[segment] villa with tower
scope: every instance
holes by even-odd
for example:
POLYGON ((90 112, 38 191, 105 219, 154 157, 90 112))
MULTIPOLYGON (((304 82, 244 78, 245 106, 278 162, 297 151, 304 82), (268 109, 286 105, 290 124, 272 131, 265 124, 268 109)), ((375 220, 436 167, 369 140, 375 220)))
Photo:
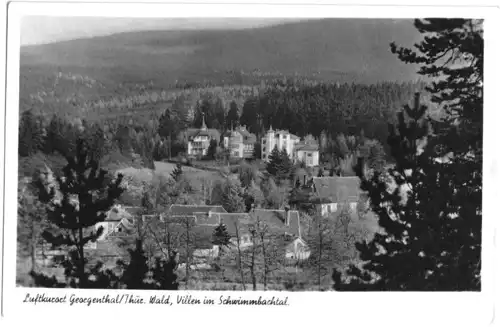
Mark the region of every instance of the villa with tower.
POLYGON ((205 156, 212 140, 219 142, 220 134, 218 130, 214 129, 208 129, 205 123, 204 114, 201 128, 189 128, 186 130, 187 144, 187 154, 190 156, 205 156))

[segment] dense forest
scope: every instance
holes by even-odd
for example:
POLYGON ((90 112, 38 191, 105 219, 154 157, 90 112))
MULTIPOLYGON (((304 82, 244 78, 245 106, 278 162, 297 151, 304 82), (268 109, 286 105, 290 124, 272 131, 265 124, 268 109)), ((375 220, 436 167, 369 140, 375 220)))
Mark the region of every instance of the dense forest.
MULTIPOLYGON (((333 143, 339 135, 362 136, 379 141, 387 150, 386 140, 388 135, 387 123, 393 121, 397 109, 411 100, 412 94, 423 89, 425 83, 383 83, 372 85, 325 83, 293 79, 281 79, 260 86, 237 103, 232 97, 224 98, 222 93, 203 93, 198 90, 193 90, 194 103, 187 103, 187 97, 184 93, 174 98, 166 109, 133 114, 125 108, 126 114, 102 117, 98 120, 83 118, 71 115, 71 111, 55 114, 51 116, 34 109, 22 112, 20 122, 19 156, 28 157, 39 151, 51 156, 59 146, 70 148, 76 134, 82 132, 92 135, 102 143, 108 158, 113 155, 129 157, 133 153, 141 159, 136 164, 152 168, 152 161, 166 159, 170 149, 173 157, 185 151, 187 141, 182 132, 189 127, 200 128, 202 112, 208 127, 217 129, 222 132, 238 125, 244 125, 259 138, 270 127, 287 130, 301 137, 311 135, 321 142, 323 162, 331 161, 333 143), (171 142, 171 148, 166 145, 171 142)), ((226 94, 238 94, 237 89, 226 94)), ((113 112, 114 104, 109 107, 109 112, 113 112)), ((108 107, 101 102, 104 109, 108 107)))
MULTIPOLYGON (((139 222, 121 245, 126 262, 116 262, 122 273, 105 269, 102 261, 90 266, 86 244, 95 241, 103 231, 93 228, 115 204, 131 205, 122 196, 132 191, 137 193, 139 213, 154 215, 172 204, 202 204, 221 205, 227 212, 254 214, 254 208, 300 210, 300 226, 311 252, 310 260, 290 271, 273 277, 272 283, 290 289, 334 289, 338 291, 369 290, 425 290, 440 291, 481 289, 483 109, 483 21, 458 19, 429 19, 414 21, 415 28, 426 37, 413 50, 392 42, 391 51, 404 63, 420 66, 419 75, 428 78, 441 77, 433 83, 413 82, 364 84, 332 82, 286 77, 261 81, 260 85, 218 86, 201 87, 183 83, 182 88, 163 90, 150 83, 106 89, 107 84, 82 75, 56 74, 56 84, 48 77, 49 90, 22 92, 19 137, 18 252, 32 259, 30 275, 37 286, 51 287, 177 289, 181 280, 186 287, 197 276, 191 269, 196 245, 196 223, 189 219, 175 223, 181 226, 179 244, 172 246, 168 219, 147 229, 139 222), (314 138, 320 144, 320 169, 308 169, 304 163, 293 163, 285 150, 274 149, 267 163, 260 162, 257 149, 252 159, 231 164, 221 140, 214 140, 206 157, 193 159, 186 156, 187 128, 200 128, 204 118, 208 127, 224 132, 241 124, 257 135, 257 145, 267 129, 285 129, 303 138, 314 138), (363 195, 354 211, 344 198, 337 212, 323 217, 314 205, 319 203, 310 183, 312 176, 358 176, 363 195), (64 268, 65 283, 35 270, 38 247, 45 242, 69 248, 68 256, 58 266, 64 268), (152 171, 151 179, 135 188, 126 182, 121 170, 130 167, 152 171), (192 162, 212 162, 212 175, 205 174, 199 185, 194 186, 192 162), (176 164, 169 177, 154 175, 157 164, 175 160, 176 164), (165 231, 163 241, 152 231, 165 231), (87 89, 88 95, 74 90, 87 89), (159 252, 162 259, 153 260, 159 252)), ((267 286, 277 258, 284 258, 278 249, 284 242, 258 223, 249 229, 253 239, 248 251, 240 251, 238 234, 237 251, 222 253, 212 265, 211 275, 198 278, 204 283, 211 280, 236 283, 245 291, 249 280, 254 291, 260 282, 267 286)), ((211 244, 226 246, 230 236, 223 224, 213 230, 211 244)), ((280 268, 287 268, 286 262, 279 262, 280 268)))

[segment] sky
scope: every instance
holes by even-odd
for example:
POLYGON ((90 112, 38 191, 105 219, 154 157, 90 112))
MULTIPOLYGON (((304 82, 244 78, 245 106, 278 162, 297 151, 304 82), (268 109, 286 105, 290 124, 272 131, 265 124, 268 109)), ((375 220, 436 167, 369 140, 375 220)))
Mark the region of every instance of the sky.
POLYGON ((123 32, 146 30, 198 29, 221 29, 219 28, 229 29, 248 28, 266 26, 280 23, 284 19, 242 18, 129 18, 75 17, 26 16, 22 18, 21 27, 21 45, 43 44, 74 39, 106 35, 123 32))

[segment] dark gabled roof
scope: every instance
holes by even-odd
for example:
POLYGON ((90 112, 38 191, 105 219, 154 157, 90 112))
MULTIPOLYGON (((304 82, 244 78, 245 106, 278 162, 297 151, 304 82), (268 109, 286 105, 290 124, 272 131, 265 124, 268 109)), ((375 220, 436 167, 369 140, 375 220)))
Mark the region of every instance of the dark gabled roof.
POLYGON ((300 236, 299 216, 299 212, 294 210, 287 211, 283 210, 254 209, 253 215, 255 215, 255 219, 257 219, 262 222, 268 226, 271 232, 276 233, 286 233, 298 237, 300 236))
POLYGON ((220 138, 220 133, 218 130, 214 129, 205 129, 207 130, 192 128, 188 128, 186 131, 186 135, 188 139, 192 139, 197 136, 207 136, 217 140, 221 139, 220 138))
POLYGON ((232 237, 236 237, 236 230, 238 227, 240 232, 247 232, 248 230, 247 226, 252 223, 251 216, 247 213, 212 213, 212 216, 216 216, 219 220, 219 223, 226 225, 227 231, 232 237))
POLYGON ((288 234, 295 237, 300 236, 299 215, 299 211, 290 210, 288 213, 288 225, 287 222, 287 212, 284 210, 276 210, 254 209, 254 211, 249 213, 223 213, 211 214, 214 216, 218 216, 221 223, 225 224, 229 234, 235 238, 237 228, 240 233, 248 233, 249 229, 249 225, 253 224, 259 221, 267 226, 271 234, 288 234))
POLYGON ((335 176, 333 177, 313 177, 313 181, 314 189, 319 201, 323 203, 339 203, 347 201, 350 202, 357 202, 361 193, 360 186, 360 182, 359 178, 355 176, 349 177, 341 177, 335 176))
POLYGON ((295 145, 295 151, 319 151, 319 146, 316 144, 311 144, 297 143, 299 144, 295 145))
POLYGON ((209 205, 181 205, 175 204, 170 206, 168 213, 173 216, 196 216, 202 214, 208 215, 211 212, 220 212, 224 213, 227 212, 222 206, 216 205, 211 206, 209 205))

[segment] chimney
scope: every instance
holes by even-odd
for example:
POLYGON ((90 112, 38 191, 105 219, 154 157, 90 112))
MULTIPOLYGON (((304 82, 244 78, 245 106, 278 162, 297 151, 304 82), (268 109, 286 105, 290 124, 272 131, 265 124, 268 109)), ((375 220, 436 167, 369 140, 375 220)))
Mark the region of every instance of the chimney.
POLYGON ((417 110, 419 109, 420 105, 420 93, 418 92, 416 92, 414 96, 414 109, 417 110))
POLYGON ((285 206, 285 225, 288 226, 289 226, 290 222, 290 208, 287 204, 287 206, 285 206))

